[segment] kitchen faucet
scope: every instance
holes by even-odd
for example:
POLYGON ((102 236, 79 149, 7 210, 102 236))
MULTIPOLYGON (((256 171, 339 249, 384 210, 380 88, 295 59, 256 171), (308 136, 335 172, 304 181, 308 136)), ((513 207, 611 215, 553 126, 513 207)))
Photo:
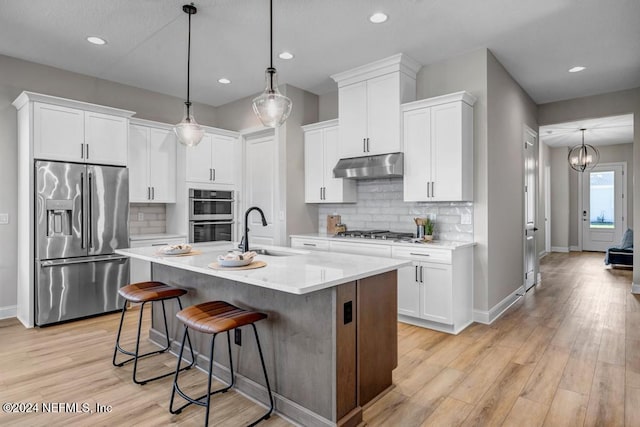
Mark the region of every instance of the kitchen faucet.
POLYGON ((249 251, 249 243, 248 234, 249 230, 248 225, 248 217, 251 211, 257 210, 261 216, 262 223, 263 227, 268 225, 263 212, 259 207, 249 207, 245 213, 244 224, 245 229, 244 230, 244 235, 240 244, 240 248, 245 252, 249 251))

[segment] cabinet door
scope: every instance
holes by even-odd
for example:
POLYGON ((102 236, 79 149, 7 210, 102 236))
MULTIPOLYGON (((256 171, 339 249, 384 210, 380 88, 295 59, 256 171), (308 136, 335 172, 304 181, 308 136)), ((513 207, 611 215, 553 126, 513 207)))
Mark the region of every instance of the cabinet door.
POLYGON ((431 193, 431 200, 438 201, 451 201, 462 200, 462 159, 463 155, 462 148, 462 106, 461 102, 456 102, 431 107, 431 193))
POLYGON ((121 117, 91 112, 85 112, 85 143, 87 144, 85 156, 87 163, 90 163, 127 166, 128 144, 128 119, 121 117))
POLYGON ((428 197, 428 188, 431 178, 430 136, 431 138, 430 112, 430 108, 424 108, 404 112, 403 117, 404 163, 404 176, 403 180, 404 192, 404 201, 426 201, 431 199, 428 197))
POLYGON ((398 313, 401 314, 414 317, 420 317, 420 284, 418 280, 419 278, 419 264, 414 262, 411 266, 401 267, 398 271, 397 281, 398 285, 398 313))
POLYGON ((147 203, 149 196, 149 177, 148 148, 149 128, 137 125, 130 125, 129 130, 129 146, 128 150, 129 164, 129 201, 147 203))
POLYGON ((35 102, 34 107, 34 158, 38 159, 71 161, 84 162, 84 111, 76 109, 39 103, 35 102))
POLYGON ((340 137, 340 158, 360 157, 366 155, 364 141, 367 136, 367 82, 364 81, 339 88, 339 115, 340 137))
POLYGON ((235 152, 237 141, 235 138, 227 136, 216 135, 212 135, 212 174, 213 182, 217 184, 236 184, 235 173, 239 163, 235 157, 235 152))
POLYGON ((152 188, 152 202, 167 203, 176 203, 176 138, 174 133, 169 130, 149 128, 149 150, 148 154, 149 162, 149 184, 152 188))
POLYGON ((325 171, 323 158, 324 154, 323 133, 322 129, 305 132, 304 140, 305 176, 305 203, 318 203, 322 202, 325 171))
POLYGON ((212 135, 206 133, 200 143, 194 147, 186 147, 186 181, 211 183, 212 174, 211 167, 212 135))
MULTIPOLYGON (((323 131, 324 147, 324 164, 323 168, 324 176, 324 202, 329 203, 340 203, 348 201, 356 201, 354 200, 345 200, 345 189, 351 185, 355 185, 355 181, 347 181, 341 178, 334 178, 333 174, 333 170, 339 159, 339 127, 328 127, 323 131)), ((355 194, 355 192, 350 192, 346 192, 355 194)))
POLYGON ((421 282, 421 317, 425 319, 441 323, 449 324, 453 324, 452 305, 452 279, 451 266, 438 264, 426 263, 420 263, 420 270, 419 278, 421 282))
POLYGON ((401 151, 400 138, 400 78, 398 73, 392 73, 368 80, 367 83, 367 125, 368 149, 367 154, 374 155, 401 151))

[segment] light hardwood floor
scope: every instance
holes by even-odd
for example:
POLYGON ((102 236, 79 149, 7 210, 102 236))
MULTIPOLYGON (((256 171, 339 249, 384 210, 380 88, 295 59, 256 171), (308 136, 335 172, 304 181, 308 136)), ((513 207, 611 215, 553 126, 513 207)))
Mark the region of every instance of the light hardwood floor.
MULTIPOLYGON (((542 259, 542 282, 491 325, 474 324, 456 337, 399 323, 399 366, 394 372, 394 388, 364 411, 364 423, 370 426, 562 426, 566 425, 605 426, 640 426, 640 298, 630 294, 631 270, 604 268, 602 254, 586 253, 554 254, 542 259)), ((103 414, 0 414, 0 425, 202 425, 203 408, 190 408, 174 417, 167 410, 171 379, 156 381, 142 387, 131 383, 131 367, 113 368, 110 359, 119 315, 108 315, 92 319, 47 328, 26 330, 14 320, 0 321, 0 402, 82 402, 112 405, 112 412, 103 414)), ((214 398, 210 424, 234 426, 243 425, 259 415, 264 409, 233 391, 214 398)), ((203 389, 205 374, 193 369, 186 374, 187 390, 203 389)), ((168 354, 159 357, 169 371, 174 368, 175 359, 168 354)), ((260 425, 281 426, 290 425, 278 416, 260 425)), ((125 328, 131 343, 135 314, 125 328)), ((159 370, 157 357, 153 362, 154 371, 159 370)), ((147 367, 139 373, 151 372, 147 367)))

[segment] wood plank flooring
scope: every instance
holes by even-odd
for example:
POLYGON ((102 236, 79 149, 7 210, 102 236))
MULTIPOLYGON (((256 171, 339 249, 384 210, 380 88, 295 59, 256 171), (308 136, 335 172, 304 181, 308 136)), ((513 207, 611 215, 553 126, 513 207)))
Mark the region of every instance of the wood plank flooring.
MULTIPOLYGON (((541 262, 542 282, 491 325, 474 324, 456 336, 398 323, 399 366, 393 373, 395 388, 364 410, 364 426, 640 426, 640 297, 630 294, 631 270, 606 268, 602 262, 602 253, 548 254, 541 262)), ((0 425, 32 426, 37 425, 202 425, 204 408, 192 407, 175 416, 167 412, 171 377, 141 386, 131 383, 132 367, 114 368, 111 364, 112 346, 120 316, 115 314, 47 328, 26 330, 14 319, 0 321, 0 402, 71 402, 111 405, 111 413, 0 414, 0 425)), ((211 425, 234 426, 245 425, 265 409, 232 390, 214 398, 210 420, 211 425)), ((143 360, 139 375, 175 369, 175 357, 163 354, 159 358, 143 360)), ((205 387, 205 373, 192 369, 185 374, 185 389, 196 393, 205 387)), ((132 344, 136 314, 131 312, 125 327, 125 343, 132 344)), ((275 415, 261 426, 285 426, 291 424, 275 415)))

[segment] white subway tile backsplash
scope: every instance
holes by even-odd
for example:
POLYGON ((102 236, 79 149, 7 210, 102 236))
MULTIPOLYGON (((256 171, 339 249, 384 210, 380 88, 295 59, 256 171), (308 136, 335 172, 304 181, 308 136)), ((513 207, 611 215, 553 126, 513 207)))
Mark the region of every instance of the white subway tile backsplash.
POLYGON ((323 204, 319 206, 319 232, 326 232, 326 217, 335 213, 341 215, 341 220, 350 230, 361 229, 386 229, 390 230, 415 233, 416 229, 414 217, 428 217, 435 221, 435 228, 434 232, 436 239, 469 242, 473 241, 473 202, 403 202, 403 183, 402 178, 386 178, 388 179, 362 180, 357 182, 357 204, 323 204))
POLYGON ((166 232, 166 205, 161 204, 130 203, 129 226, 129 231, 130 235, 145 234, 157 234, 166 232), (138 213, 142 213, 144 218, 142 221, 138 221, 138 213))

